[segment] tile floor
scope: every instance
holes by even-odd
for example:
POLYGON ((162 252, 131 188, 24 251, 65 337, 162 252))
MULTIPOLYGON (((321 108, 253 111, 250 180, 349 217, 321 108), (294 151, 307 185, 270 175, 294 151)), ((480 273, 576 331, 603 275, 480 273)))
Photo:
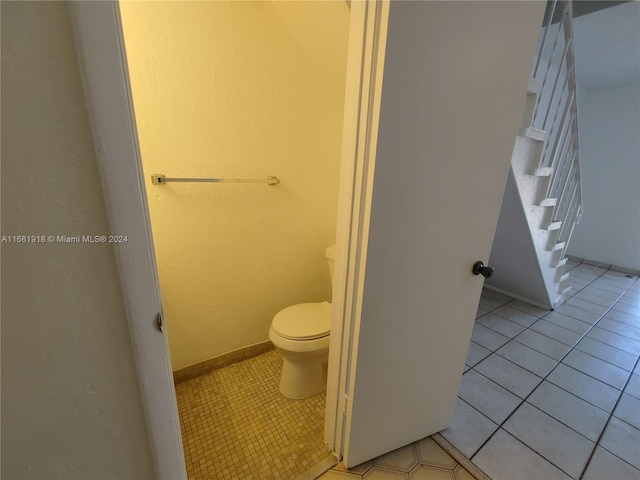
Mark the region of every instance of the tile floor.
POLYGON ((550 312, 486 289, 481 299, 453 421, 441 434, 493 480, 556 479, 594 479, 605 480, 640 479, 640 282, 637 277, 585 264, 569 262, 567 266, 573 289, 567 302, 554 311, 550 312))
POLYGON ((473 480, 477 479, 472 475, 430 437, 424 439, 371 460, 351 469, 346 469, 341 463, 320 477, 320 480, 421 480, 473 480))
MULTIPOLYGON (((470 480, 483 475, 472 467, 480 467, 492 480, 562 479, 607 480, 640 480, 640 280, 590 265, 568 262, 573 289, 567 302, 552 313, 486 289, 481 299, 452 426, 440 433, 474 465, 457 458, 477 475, 473 476, 430 437, 348 470, 340 464, 319 477, 323 480, 447 479, 470 480)), ((296 479, 329 454, 322 440, 325 395, 301 401, 288 401, 276 390, 282 362, 277 350, 176 385, 189 479, 296 479)))
MULTIPOLYGON (((325 395, 321 394, 305 400, 295 401, 282 397, 277 390, 282 361, 278 351, 272 351, 178 384, 176 390, 188 476, 190 480, 235 479, 297 479, 330 454, 323 441, 325 395)), ((455 480, 475 480, 473 476, 431 439, 427 438, 347 471, 341 464, 323 476, 323 480, 359 480, 364 474, 370 480, 405 479, 410 470, 412 479, 455 480)))
POLYGON ((187 469, 189 479, 237 479, 241 480, 262 479, 295 479, 330 454, 323 440, 325 396, 321 394, 305 400, 289 400, 281 395, 277 389, 283 360, 277 351, 272 351, 178 384, 176 390, 187 469))
MULTIPOLYGON (((323 441, 325 395, 321 394, 305 400, 293 401, 282 397, 277 390, 282 360, 276 350, 177 384, 176 391, 189 480, 236 479, 297 479, 330 454, 323 441)), ((356 480, 365 475, 369 480, 406 479, 410 470, 412 479, 455 480, 472 480, 476 479, 429 437, 347 471, 341 464, 322 476, 323 480, 356 480)))

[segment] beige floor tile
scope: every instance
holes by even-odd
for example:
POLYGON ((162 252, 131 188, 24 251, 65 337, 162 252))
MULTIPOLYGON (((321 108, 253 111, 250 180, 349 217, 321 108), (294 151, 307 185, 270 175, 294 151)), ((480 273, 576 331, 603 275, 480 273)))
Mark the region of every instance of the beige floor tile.
POLYGON ((366 480, 408 480, 408 474, 406 473, 389 470, 387 470, 381 467, 374 467, 363 477, 366 480))
POLYGON ((418 458, 418 462, 423 465, 428 465, 451 469, 457 466, 457 462, 431 438, 426 438, 416 443, 416 447, 418 458))
POLYGON ((361 478, 368 480, 394 480, 398 479, 439 480, 475 480, 475 477, 466 470, 451 456, 432 439, 428 437, 419 441, 347 470, 341 462, 320 479, 325 480, 335 480, 361 478), (344 474, 350 474, 351 477, 330 476, 329 473, 344 474))
POLYGON ((365 474, 373 465, 373 460, 368 461, 348 469, 345 466, 341 461, 333 470, 344 471, 351 473, 365 474))
POLYGON ((408 472, 417 464, 415 448, 413 444, 411 444, 383 455, 374 460, 374 465, 379 466, 392 468, 408 472))
POLYGON ((448 470, 442 469, 436 467, 428 466, 421 466, 413 470, 410 474, 410 480, 456 480, 455 474, 452 470, 448 470))
POLYGON ((282 396, 278 390, 282 361, 278 351, 272 351, 176 385, 176 390, 188 476, 192 479, 227 479, 296 478, 328 455, 323 439, 325 395, 321 394, 305 400, 291 400, 282 396))
POLYGON ((456 480, 475 480, 475 477, 462 467, 463 466, 458 465, 454 470, 454 472, 456 480))

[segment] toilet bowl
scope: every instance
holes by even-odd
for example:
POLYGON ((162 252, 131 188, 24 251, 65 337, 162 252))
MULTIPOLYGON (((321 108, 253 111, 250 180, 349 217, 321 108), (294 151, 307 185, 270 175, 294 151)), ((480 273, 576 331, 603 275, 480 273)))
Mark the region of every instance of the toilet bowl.
MULTIPOLYGON (((296 304, 283 309, 274 316, 269 331, 269 337, 274 346, 283 354, 283 366, 280 381, 279 389, 282 395, 291 399, 303 399, 319 394, 326 389, 326 367, 328 356, 330 338, 331 306, 330 302, 296 304)), ((335 246, 331 246, 325 251, 329 264, 331 280, 333 281, 333 264, 335 256, 335 246)))

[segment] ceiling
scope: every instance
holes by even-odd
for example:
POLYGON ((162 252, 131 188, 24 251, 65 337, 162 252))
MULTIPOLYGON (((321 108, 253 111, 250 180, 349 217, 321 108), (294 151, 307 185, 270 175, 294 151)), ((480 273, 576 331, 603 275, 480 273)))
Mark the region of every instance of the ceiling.
POLYGON ((634 0, 591 13, 585 14, 573 19, 576 81, 580 86, 587 88, 602 88, 636 84, 640 84, 640 1, 634 0))

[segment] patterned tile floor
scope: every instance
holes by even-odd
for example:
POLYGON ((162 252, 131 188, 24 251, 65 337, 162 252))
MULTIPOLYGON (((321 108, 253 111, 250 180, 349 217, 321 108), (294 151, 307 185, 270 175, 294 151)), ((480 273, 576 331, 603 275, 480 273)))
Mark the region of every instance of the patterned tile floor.
POLYGON ((551 313, 486 289, 482 295, 453 422, 442 435, 492 479, 592 479, 605 480, 640 479, 640 282, 637 277, 585 264, 570 262, 567 267, 573 289, 567 302, 551 313))
POLYGON ((473 480, 477 479, 472 475, 432 439, 429 437, 376 458, 351 469, 346 469, 341 463, 319 478, 322 480, 412 480, 473 480))
POLYGON ((295 479, 329 454, 323 439, 325 396, 321 394, 308 399, 292 401, 279 394, 278 384, 282 363, 281 355, 275 350, 226 367, 176 385, 176 389, 182 434, 189 479, 237 479, 241 480, 262 479, 295 479))

